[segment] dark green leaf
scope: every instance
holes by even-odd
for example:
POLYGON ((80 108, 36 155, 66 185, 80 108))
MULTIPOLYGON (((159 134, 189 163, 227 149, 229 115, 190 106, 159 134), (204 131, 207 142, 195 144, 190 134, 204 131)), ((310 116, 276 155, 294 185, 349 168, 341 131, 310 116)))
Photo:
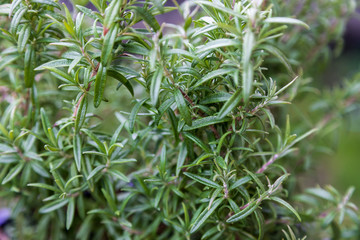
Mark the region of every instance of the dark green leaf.
POLYGON ((124 85, 128 90, 131 94, 133 96, 134 96, 134 92, 133 88, 131 84, 122 73, 111 68, 112 69, 108 69, 107 74, 109 76, 114 78, 124 85))
MULTIPOLYGON (((160 29, 160 25, 159 24, 155 18, 149 11, 149 10, 139 7, 132 6, 128 8, 136 11, 135 12, 141 16, 142 20, 144 20, 149 26, 153 28, 154 31, 158 31, 160 29)), ((139 19, 140 21, 140 18, 139 19)))

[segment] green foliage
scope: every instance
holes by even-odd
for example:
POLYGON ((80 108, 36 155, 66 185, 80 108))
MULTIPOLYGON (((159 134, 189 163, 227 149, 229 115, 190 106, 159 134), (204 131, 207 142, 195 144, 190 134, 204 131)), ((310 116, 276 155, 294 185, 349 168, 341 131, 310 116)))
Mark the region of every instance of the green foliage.
MULTIPOLYGON (((312 73, 308 59, 316 61, 324 57, 313 49, 320 38, 322 46, 340 38, 346 19, 354 9, 353 2, 331 1, 332 9, 316 16, 308 15, 314 1, 303 1, 300 7, 293 1, 262 1, 198 0, 186 2, 177 8, 164 6, 165 1, 90 0, 95 10, 77 4, 74 12, 52 0, 15 1, 1 5, 0 62, 1 101, 0 106, 0 196, 12 206, 15 227, 10 236, 20 239, 272 239, 321 236, 331 236, 335 239, 359 237, 359 220, 356 206, 349 201, 354 189, 350 188, 344 196, 332 187, 294 190, 293 179, 306 167, 295 169, 303 157, 315 151, 318 137, 327 132, 332 123, 359 103, 359 82, 357 77, 338 92, 336 100, 344 104, 334 104, 332 96, 322 95, 312 103, 312 108, 323 101, 327 108, 320 119, 314 119, 308 126, 301 123, 290 126, 292 115, 287 105, 301 97, 311 95, 314 86, 308 80, 312 73), (158 24, 155 15, 178 10, 185 20, 184 25, 158 24), (338 30, 326 22, 329 17, 337 19, 338 30), (117 121, 106 120, 108 111, 117 117, 117 121)), ((316 0, 317 8, 328 6, 328 1, 316 0)))

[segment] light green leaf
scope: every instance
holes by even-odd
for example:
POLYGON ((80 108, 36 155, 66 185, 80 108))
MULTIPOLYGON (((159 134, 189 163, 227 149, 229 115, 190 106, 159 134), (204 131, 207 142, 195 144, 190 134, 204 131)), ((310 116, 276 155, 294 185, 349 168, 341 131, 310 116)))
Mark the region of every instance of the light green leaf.
POLYGON ((66 205, 69 201, 69 199, 67 198, 65 199, 59 199, 54 201, 50 203, 45 205, 39 209, 39 212, 43 214, 51 212, 56 210, 66 205))
POLYGON ((194 180, 204 185, 208 186, 212 188, 221 188, 221 186, 215 182, 209 179, 202 177, 199 176, 188 172, 184 172, 184 176, 185 175, 194 180))
POLYGON ((187 151, 186 145, 183 142, 180 147, 179 155, 177 160, 176 171, 176 176, 179 176, 180 171, 184 163, 188 152, 187 151))
POLYGON ((93 134, 90 130, 82 128, 81 131, 88 135, 96 144, 99 150, 100 151, 105 154, 106 154, 106 150, 104 145, 95 134, 93 134))
MULTIPOLYGON (((104 38, 102 47, 101 58, 101 62, 103 66, 108 66, 111 62, 112 58, 112 54, 111 54, 113 49, 116 37, 118 33, 119 28, 118 24, 114 24, 104 38)), ((116 0, 114 1, 118 1, 120 0, 116 0)))
POLYGON ((56 68, 59 67, 65 67, 70 66, 73 60, 65 59, 58 59, 60 60, 55 60, 45 63, 41 65, 34 69, 37 71, 46 69, 46 67, 56 68))
POLYGON ((218 117, 214 116, 207 116, 209 117, 204 117, 193 121, 191 126, 184 126, 183 130, 185 131, 189 131, 215 124, 226 122, 231 120, 231 118, 226 118, 219 119, 218 117))
POLYGON ((208 81, 213 79, 219 76, 225 75, 234 71, 234 69, 228 68, 221 68, 223 69, 218 69, 211 72, 207 74, 203 77, 200 80, 196 81, 195 85, 193 87, 195 88, 203 84, 208 81))
POLYGON ((72 224, 74 218, 75 210, 75 200, 72 196, 72 198, 70 198, 67 208, 66 221, 66 229, 69 230, 72 224))
POLYGON ((10 181, 20 173, 24 166, 24 162, 22 162, 18 163, 15 167, 14 165, 5 177, 2 182, 2 184, 5 184, 10 181))
POLYGON ((60 192, 60 190, 51 185, 46 184, 42 183, 30 183, 28 184, 27 185, 27 186, 34 187, 36 187, 51 190, 49 191, 60 192))
POLYGON ((94 98, 94 107, 97 108, 100 104, 103 98, 103 96, 106 84, 107 75, 107 71, 106 67, 103 66, 101 62, 99 65, 99 66, 95 81, 94 98))
POLYGON ((301 222, 301 218, 295 209, 288 203, 282 199, 278 197, 270 197, 270 200, 275 201, 275 202, 280 204, 287 208, 288 209, 297 217, 300 222, 301 222))
POLYGON ((75 118, 75 132, 78 133, 85 120, 86 115, 87 111, 88 101, 86 93, 83 93, 82 97, 80 97, 79 102, 80 100, 79 108, 78 106, 75 118))
POLYGON ((141 107, 148 99, 149 98, 145 98, 140 101, 138 101, 132 109, 131 114, 130 112, 129 123, 129 131, 132 132, 134 131, 134 128, 137 115, 141 107))
POLYGON ((73 142, 73 150, 75 163, 78 171, 82 170, 81 169, 81 157, 82 159, 81 139, 80 135, 78 133, 74 135, 73 142))
POLYGON ((113 169, 109 169, 108 172, 108 173, 117 178, 121 180, 126 182, 130 182, 130 181, 124 174, 117 170, 113 169))
POLYGON ((178 89, 177 88, 174 92, 175 101, 176 101, 180 114, 182 118, 188 126, 190 126, 192 125, 192 121, 190 111, 180 90, 178 89))
POLYGON ((240 43, 236 40, 230 39, 217 39, 212 41, 211 41, 204 45, 198 48, 196 51, 197 54, 210 50, 218 49, 218 48, 231 46, 235 47, 239 47, 240 43))
POLYGON ((163 72, 161 68, 158 68, 154 73, 151 80, 150 92, 150 96, 152 104, 152 105, 156 106, 156 105, 158 101, 160 90, 160 88, 163 76, 163 72))
POLYGON ((213 153, 212 152, 206 144, 201 140, 197 137, 188 132, 183 132, 184 136, 186 137, 192 141, 197 145, 202 148, 205 152, 209 153, 213 153))
POLYGON ((254 201, 253 203, 249 204, 246 208, 235 214, 230 217, 226 222, 231 223, 239 221, 245 218, 251 214, 258 208, 258 204, 260 204, 261 203, 257 203, 257 205, 254 201))
POLYGON ((219 112, 218 118, 221 119, 223 118, 235 108, 238 106, 242 98, 241 91, 241 89, 239 89, 234 93, 233 93, 232 97, 225 103, 219 112))
POLYGON ((205 208, 203 211, 192 225, 192 228, 190 229, 190 233, 193 233, 197 231, 205 222, 212 214, 218 207, 222 202, 225 199, 221 198, 217 198, 213 203, 210 209, 205 208))
POLYGON ((90 173, 87 178, 88 181, 98 174, 98 173, 106 167, 105 165, 100 165, 98 166, 90 172, 90 173))
POLYGON ((285 17, 269 17, 271 18, 267 18, 263 21, 266 23, 274 23, 287 24, 300 25, 306 28, 306 29, 310 29, 309 25, 308 25, 302 21, 297 19, 285 17))

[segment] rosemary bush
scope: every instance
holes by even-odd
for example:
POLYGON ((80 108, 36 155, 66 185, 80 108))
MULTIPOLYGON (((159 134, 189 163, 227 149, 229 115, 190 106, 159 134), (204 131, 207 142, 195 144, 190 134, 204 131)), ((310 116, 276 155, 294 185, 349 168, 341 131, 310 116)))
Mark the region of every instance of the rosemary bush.
POLYGON ((326 239, 357 239, 360 235, 357 208, 350 200, 354 187, 342 194, 330 186, 304 189, 296 176, 308 170, 311 158, 325 147, 322 138, 331 136, 334 124, 345 114, 356 109, 359 103, 360 77, 356 76, 342 87, 326 92, 311 80, 332 54, 328 44, 334 42, 341 48, 341 36, 348 17, 356 9, 353 1, 306 0, 302 1, 258 0, 193 0, 174 7, 163 6, 166 1, 92 0, 93 8, 76 5, 73 11, 53 0, 15 0, 1 5, 0 62, 1 99, 0 104, 0 190, 1 202, 11 207, 13 222, 5 228, 7 234, 14 239, 279 239, 326 239), (322 106, 315 117, 304 121, 294 109, 304 99, 312 99, 306 110, 322 106), (158 23, 155 16, 170 11, 179 11, 185 21, 180 25, 158 23), (289 125, 293 117, 296 124, 289 125))

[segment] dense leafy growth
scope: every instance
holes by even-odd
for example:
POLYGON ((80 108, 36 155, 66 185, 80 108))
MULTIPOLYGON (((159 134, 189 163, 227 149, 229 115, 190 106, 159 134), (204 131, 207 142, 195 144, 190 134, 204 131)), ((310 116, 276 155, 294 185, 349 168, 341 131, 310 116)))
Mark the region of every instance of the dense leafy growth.
POLYGON ((317 151, 317 140, 330 129, 335 120, 359 103, 360 82, 358 76, 337 92, 336 96, 313 95, 315 85, 308 81, 315 71, 311 65, 322 62, 331 53, 327 46, 330 41, 342 42, 340 38, 347 18, 355 7, 352 1, 328 1, 196 0, 172 7, 164 6, 165 1, 91 0, 92 8, 76 4, 73 11, 53 0, 15 0, 1 5, 0 62, 1 101, 0 106, 0 195, 13 209, 14 224, 8 234, 18 239, 295 239, 307 236, 314 240, 328 235, 336 239, 359 236, 357 207, 349 201, 354 189, 350 188, 344 196, 332 187, 303 189, 296 181, 296 174, 307 169, 303 162, 317 151), (290 126, 292 107, 287 105, 309 95, 314 96, 314 105, 321 101, 328 105, 320 118, 290 126), (185 20, 183 25, 159 24, 154 16, 178 10, 185 20))

